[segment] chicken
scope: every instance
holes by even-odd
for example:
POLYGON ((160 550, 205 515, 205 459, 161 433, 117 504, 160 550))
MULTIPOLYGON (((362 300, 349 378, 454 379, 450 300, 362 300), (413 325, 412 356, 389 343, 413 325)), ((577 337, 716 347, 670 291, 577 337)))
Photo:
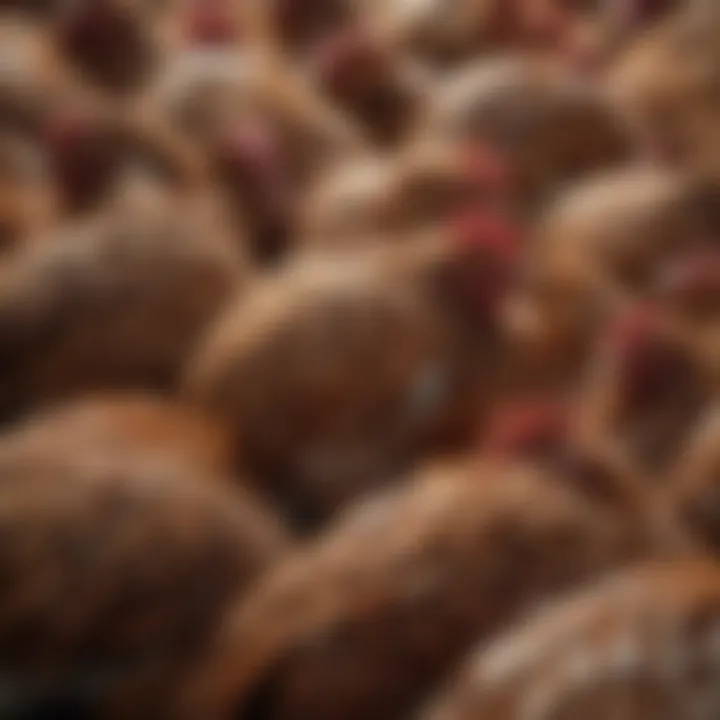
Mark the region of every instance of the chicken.
POLYGON ((593 64, 588 68, 596 78, 602 77, 609 67, 613 65, 621 54, 641 37, 655 31, 658 26, 673 18, 689 4, 688 0, 608 0, 604 3, 593 0, 579 0, 578 5, 585 3, 586 8, 579 8, 582 19, 566 44, 566 49, 570 50, 569 61, 583 60, 582 51, 586 51, 584 58, 594 60, 593 64), (580 55, 573 56, 572 49, 581 51, 580 55), (584 42, 584 47, 578 44, 584 42))
POLYGON ((84 214, 102 207, 122 185, 125 175, 141 172, 169 190, 205 190, 209 176, 206 160, 199 149, 160 116, 131 107, 122 109, 101 103, 60 108, 49 115, 37 141, 46 158, 66 214, 84 214))
POLYGON ((254 595, 229 616, 214 653, 187 697, 194 716, 217 720, 235 717, 260 717, 265 720, 404 717, 425 698, 471 645, 510 623, 518 614, 571 585, 665 545, 643 519, 620 503, 603 506, 539 473, 521 468, 466 463, 425 470, 407 486, 364 503, 340 519, 327 533, 266 577, 254 595))
POLYGON ((285 553, 289 543, 281 526, 261 505, 239 487, 231 491, 206 473, 115 447, 73 443, 65 449, 49 433, 7 436, 0 441, 0 531, 5 539, 0 550, 0 571, 4 580, 0 594, 0 652, 3 658, 2 680, 6 690, 0 700, 2 717, 161 717, 177 683, 201 653, 226 607, 240 598, 259 574, 285 553))
POLYGON ((342 28, 356 23, 361 6, 354 0, 269 0, 248 9, 246 16, 265 41, 291 57, 300 57, 326 38, 342 28))
POLYGON ((192 138, 211 149, 214 144, 239 127, 264 123, 283 140, 282 147, 299 166, 299 170, 310 170, 322 159, 327 160, 327 154, 358 147, 356 134, 310 87, 308 81, 287 64, 258 48, 214 47, 192 47, 172 57, 150 88, 146 102, 156 107, 192 138))
POLYGON ((535 462, 542 461, 557 461, 568 450, 573 416, 573 409, 570 405, 548 399, 534 399, 523 402, 505 403, 495 410, 482 437, 481 448, 483 452, 496 457, 506 457, 516 459, 526 458, 535 462))
POLYGON ((447 344, 434 310, 413 288, 393 284, 363 264, 311 262, 290 270, 267 283, 226 313, 209 334, 189 373, 187 395, 232 426, 245 461, 271 485, 292 516, 315 523, 355 496, 384 481, 386 475, 421 449, 423 441, 448 408, 448 395, 457 379, 448 367, 447 344))
POLYGON ((711 238, 706 247, 687 251, 666 264, 656 281, 656 292, 669 312, 689 321, 706 322, 716 317, 720 307, 720 252, 715 245, 715 239, 711 238))
POLYGON ((332 34, 314 49, 309 58, 309 71, 319 89, 359 122, 370 139, 382 146, 393 146, 400 142, 415 121, 429 89, 427 81, 380 37, 361 27, 352 27, 332 34))
POLYGON ((6 431, 6 436, 42 447, 55 447, 66 452, 74 451, 79 454, 100 448, 125 456, 156 457, 166 463, 175 462, 185 471, 195 469, 201 475, 216 475, 228 480, 233 476, 235 463, 227 433, 203 413, 178 401, 157 395, 135 393, 108 393, 70 401, 47 410, 34 413, 23 422, 6 431))
MULTIPOLYGON (((0 719, 106 717, 110 720, 361 720, 542 718, 544 709, 520 707, 525 681, 558 693, 557 718, 619 715, 611 682, 566 699, 565 688, 546 682, 555 657, 536 642, 496 717, 483 711, 487 640, 516 631, 527 613, 629 565, 659 559, 672 567, 630 576, 650 617, 635 650, 639 720, 661 720, 652 708, 693 720, 694 708, 672 704, 684 675, 652 697, 652 651, 670 643, 648 605, 689 614, 714 599, 714 571, 674 564, 720 551, 718 382, 720 378, 720 120, 714 97, 720 1, 696 0, 0 0, 0 719), (430 706, 469 652, 472 669, 430 706)), ((604 649, 596 628, 618 635, 611 622, 573 623, 575 603, 632 613, 617 585, 596 584, 597 601, 570 598, 563 631, 552 630, 546 647, 573 634, 604 649)), ((674 646, 683 653, 700 647, 687 634, 674 646)))
POLYGON ((132 103, 119 103, 98 93, 76 76, 55 47, 50 26, 33 24, 11 16, 0 23, 0 133, 19 138, 17 143, 34 145, 50 170, 64 209, 85 210, 98 204, 117 175, 120 166, 141 165, 168 180, 180 184, 197 183, 201 172, 201 160, 185 140, 149 108, 136 106, 132 103))
POLYGON ((673 476, 650 483, 647 475, 631 455, 610 442, 602 442, 586 432, 583 415, 584 405, 581 397, 561 400, 551 396, 546 398, 534 397, 501 402, 491 414, 484 431, 480 437, 477 452, 478 458, 498 463, 521 463, 549 474, 556 483, 572 488, 601 505, 623 504, 643 514, 679 548, 684 547, 692 554, 699 546, 697 530, 678 511, 678 493, 673 489, 680 485, 673 476))
POLYGON ((18 132, 35 136, 41 133, 49 115, 61 107, 89 101, 92 93, 74 79, 71 72, 53 45, 51 33, 43 27, 12 15, 2 15, 0 25, 0 127, 4 131, 18 132))
POLYGON ((611 101, 632 131, 635 145, 657 163, 703 171, 717 179, 720 160, 717 124, 718 114, 715 96, 715 70, 717 66, 717 38, 720 33, 720 20, 715 13, 693 12, 692 6, 682 16, 672 18, 650 32, 642 34, 616 61, 607 76, 607 91, 611 101))
POLYGON ((690 247, 683 253, 667 262, 658 274, 654 289, 660 305, 673 323, 696 364, 711 383, 716 384, 719 378, 720 362, 720 333, 717 322, 720 312, 720 249, 714 235, 709 241, 697 248, 690 247))
POLYGON ((482 649, 468 662, 449 691, 421 716, 426 720, 519 720, 531 717, 535 720, 624 717, 636 720, 668 720, 672 718, 714 718, 720 711, 717 689, 720 667, 718 660, 718 634, 720 615, 720 574, 714 564, 694 560, 639 567, 594 586, 537 614, 487 649, 482 649))
POLYGON ((154 22, 153 3, 145 3, 140 0, 81 0, 61 8, 52 26, 55 44, 59 51, 77 70, 83 79, 109 93, 124 93, 136 91, 149 80, 162 58, 161 38, 156 34, 162 24, 154 22))
POLYGON ((175 0, 165 13, 160 13, 163 39, 170 53, 179 53, 191 51, 198 48, 211 48, 229 47, 242 44, 248 41, 257 42, 257 27, 250 22, 251 4, 239 4, 229 0, 175 0))
POLYGON ((554 0, 371 0, 367 5, 368 22, 386 35, 399 50, 433 69, 445 69, 459 66, 481 56, 504 50, 533 47, 547 48, 561 42, 571 27, 573 19, 561 2, 554 0))
MULTIPOLYGON (((609 0, 601 9, 601 17, 605 17, 614 27, 636 30, 639 26, 643 28, 662 19, 675 12, 684 5, 680 0, 609 0)), ((689 3, 693 5, 693 0, 689 3)))
POLYGON ((518 250, 513 228, 491 217, 462 217, 447 227, 410 242, 409 248, 384 248, 337 257, 307 257, 265 281, 219 318, 187 370, 186 395, 230 425, 244 459, 295 515, 321 519, 420 456, 439 448, 461 446, 472 437, 494 390, 493 379, 502 346, 494 318, 511 281, 518 250))
POLYGON ((207 208, 203 198, 186 197, 182 211, 164 197, 157 200, 141 185, 138 197, 119 198, 116 204, 97 217, 73 225, 60 227, 52 236, 32 244, 3 267, 0 276, 0 364, 3 378, 0 384, 0 405, 3 417, 8 419, 32 406, 92 391, 126 388, 170 389, 186 355, 190 353, 207 323, 240 288, 245 274, 242 253, 224 233, 215 212, 207 208))
POLYGON ((642 170, 593 181, 560 201, 544 228, 536 261, 530 266, 540 290, 535 297, 542 298, 544 276, 546 296, 552 299, 553 288, 570 288, 574 294, 559 294, 554 304, 541 302, 535 309, 537 325, 542 318, 555 329, 554 345, 545 339, 545 353, 561 359, 569 338, 576 336, 588 361, 574 366, 581 369, 582 431, 593 446, 621 445, 631 461, 654 475, 680 451, 695 420, 704 412, 716 382, 720 340, 714 326, 718 312, 717 297, 720 280, 717 270, 717 220, 713 190, 705 184, 671 172, 642 170), (609 321, 600 341, 596 332, 609 321), (565 286, 550 278, 565 279, 565 286))
POLYGON ((665 314, 653 306, 638 306, 621 315, 610 325, 598 344, 585 387, 581 392, 583 408, 580 412, 579 427, 584 440, 599 447, 616 447, 636 468, 655 476, 681 452, 693 424, 707 407, 712 389, 712 379, 695 360, 692 353, 665 314))
POLYGON ((515 204, 515 189, 511 171, 500 157, 481 145, 437 142, 432 141, 389 156, 366 155, 341 163, 322 174, 303 196, 298 222, 301 247, 328 250, 362 247, 372 237, 383 237, 392 242, 441 223, 462 210, 472 208, 513 213, 515 204))
POLYGON ((557 385, 570 389, 579 380, 597 334, 607 320, 635 302, 654 297, 658 281, 669 264, 712 242, 718 226, 713 190, 705 183, 684 175, 652 168, 633 167, 594 175, 561 195, 543 208, 534 224, 534 235, 527 253, 524 277, 508 306, 507 321, 517 346, 516 382, 557 385))
POLYGON ((606 276, 606 282, 618 288, 618 292, 641 294, 649 290, 655 275, 667 260, 710 241, 718 230, 715 192, 713 187, 694 177, 642 166, 626 168, 596 175, 575 186, 550 203, 539 223, 538 262, 549 265, 558 264, 565 258, 567 265, 576 264, 606 276))
POLYGON ((537 58, 512 55, 471 63, 442 81, 430 97, 429 107, 418 128, 419 135, 437 135, 465 142, 474 141, 489 145, 510 166, 527 202, 542 200, 572 180, 621 161, 627 154, 627 143, 621 123, 592 85, 556 62, 537 58))
POLYGON ((255 256, 262 261, 282 256, 293 236, 297 200, 300 188, 330 163, 356 153, 362 146, 360 135, 345 119, 311 88, 308 80, 256 48, 245 51, 220 47, 198 49, 180 54, 165 68, 149 91, 146 102, 205 151, 211 173, 238 218, 239 225, 247 230, 255 256))

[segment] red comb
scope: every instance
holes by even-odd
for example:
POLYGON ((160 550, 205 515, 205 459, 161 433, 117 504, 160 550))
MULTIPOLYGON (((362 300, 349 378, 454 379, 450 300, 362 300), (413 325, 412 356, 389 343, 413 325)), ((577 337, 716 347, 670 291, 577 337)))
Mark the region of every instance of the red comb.
POLYGON ((562 403, 546 401, 537 401, 516 404, 499 412, 492 421, 483 446, 489 452, 505 455, 529 455, 544 454, 557 449, 564 444, 568 429, 568 410, 562 403))
POLYGON ((277 136, 269 126, 258 123, 246 123, 236 128, 223 139, 217 151, 217 160, 222 169, 233 182, 239 181, 249 195, 255 198, 255 203, 261 203, 265 207, 281 207, 285 201, 289 180, 286 163, 277 136))
POLYGON ((452 218, 448 228, 448 240, 451 244, 452 251, 449 257, 447 292, 459 303, 458 310, 464 313, 476 323, 495 325, 500 307, 514 281, 520 258, 519 234, 516 227, 502 214, 472 210, 452 218))
POLYGON ((622 352, 628 348, 653 340, 662 333, 662 316, 659 308, 653 305, 644 304, 636 307, 619 317, 611 323, 606 334, 606 342, 611 349, 622 352))
POLYGON ((78 208, 93 200, 112 178, 119 155, 118 140, 104 118, 87 111, 78 110, 62 112, 52 116, 45 125, 43 134, 48 158, 67 201, 70 205, 78 208))
POLYGON ((235 19, 229 9, 217 0, 196 0, 189 11, 187 22, 187 33, 190 40, 195 43, 205 45, 221 45, 233 42, 239 37, 238 29, 235 23, 235 19))
POLYGON ((653 306, 643 306, 631 311, 611 325, 606 337, 611 356, 617 364, 618 379, 622 386, 625 402, 635 407, 668 388, 687 372, 687 359, 682 349, 668 333, 664 325, 662 314, 653 306))
POLYGON ((235 128, 226 136, 222 144, 223 149, 227 154, 228 159, 235 162, 239 165, 265 166, 269 163, 275 164, 278 159, 279 151, 274 133, 266 125, 248 123, 235 128))
POLYGON ((457 215, 450 223, 450 236, 452 240, 462 252, 483 251, 506 266, 514 266, 519 259, 521 250, 520 235, 516 226, 502 214, 470 210, 457 215))

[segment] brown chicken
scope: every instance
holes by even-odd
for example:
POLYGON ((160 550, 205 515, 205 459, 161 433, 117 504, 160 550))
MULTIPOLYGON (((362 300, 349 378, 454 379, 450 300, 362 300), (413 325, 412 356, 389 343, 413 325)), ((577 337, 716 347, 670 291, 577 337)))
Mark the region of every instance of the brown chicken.
POLYGON ((149 107, 137 107, 132 103, 119 103, 101 95, 77 77, 53 45, 51 27, 18 20, 12 15, 0 21, 0 132, 20 137, 18 142, 35 144, 56 183, 64 209, 85 210, 101 201, 122 168, 132 165, 141 166, 166 180, 179 184, 198 183, 202 161, 184 139, 149 107))
MULTIPOLYGON (((560 295, 560 300, 573 308, 569 313, 579 333, 602 326, 602 317, 615 317, 598 343, 593 332, 585 335, 591 356, 589 377, 583 380, 581 429, 591 444, 609 446, 619 443, 633 463, 654 474, 679 453, 695 421, 706 408, 717 379, 720 340, 716 328, 720 282, 717 242, 717 219, 712 194, 704 184, 651 169, 594 181, 561 203, 544 231, 545 242, 532 269, 541 278, 565 267, 566 287, 574 288, 573 296, 560 295), (577 291, 585 289, 585 300, 577 291), (566 282, 575 277, 574 286, 566 282)), ((572 322, 561 323, 562 304, 557 303, 554 315, 549 303, 542 312, 571 337, 572 322)), ((555 346, 556 357, 561 357, 562 343, 555 346)))
POLYGON ((715 75, 718 62, 717 52, 720 23, 716 4, 714 10, 701 11, 690 3, 685 13, 677 17, 673 17, 650 32, 642 34, 625 52, 620 54, 610 71, 607 80, 608 94, 633 133, 636 147, 658 163, 703 170, 717 179, 720 166, 717 100, 715 96, 715 75))
POLYGON ((507 323, 517 344, 513 383, 558 385, 562 389, 570 388, 582 377, 588 353, 593 351, 596 335, 606 321, 628 305, 660 294, 658 284, 668 266, 699 249, 713 244, 717 226, 717 214, 713 191, 704 183, 685 176, 650 168, 638 167, 603 173, 585 180, 544 207, 534 225, 533 239, 527 252, 525 275, 508 307, 507 323))
POLYGON ((247 41, 257 42, 256 27, 250 22, 253 5, 249 3, 237 3, 232 0, 176 0, 163 6, 161 1, 159 15, 163 24, 162 37, 171 53, 187 52, 199 48, 209 49, 242 45, 247 41))
POLYGON ((328 37, 343 28, 356 24, 361 6, 354 0, 270 0, 262 3, 249 3, 244 15, 254 31, 268 44, 291 57, 302 57, 328 37))
POLYGON ((595 175, 580 183, 549 204, 539 222, 538 262, 544 265, 578 265, 588 273, 594 272, 619 293, 641 294, 648 292, 663 263, 692 249, 714 241, 714 234, 718 231, 716 206, 717 198, 713 186, 691 176, 640 166, 595 175))
POLYGON ((713 381, 696 361, 692 352, 663 312, 654 306, 641 306, 627 311, 611 324, 599 342, 589 372, 586 386, 582 391, 579 431, 586 442, 601 447, 615 448, 639 469, 655 477, 681 453, 692 427, 709 404, 713 381))
POLYGON ((8 433, 9 437, 42 447, 55 447, 59 450, 81 453, 101 449, 126 456, 137 455, 144 458, 155 458, 165 463, 176 462, 184 471, 195 470, 201 475, 216 475, 224 479, 230 479, 234 471, 234 460, 231 446, 226 431, 199 411, 175 400, 156 395, 136 393, 117 393, 99 395, 71 401, 32 415, 24 422, 14 426, 8 433))
POLYGON ((405 717, 427 695, 473 643, 505 626, 524 610, 571 585, 661 546, 649 523, 621 503, 604 505, 527 468, 470 464, 428 470, 408 486, 356 508, 298 556, 269 575, 257 591, 228 621, 215 653, 190 695, 196 703, 189 716, 214 720, 249 717, 265 720, 405 717))
POLYGON ((665 489, 657 490, 657 485, 648 493, 648 478, 623 451, 609 443, 602 443, 586 436, 582 422, 583 403, 577 398, 572 402, 551 397, 500 402, 493 412, 480 439, 478 451, 479 457, 498 462, 521 462, 548 472, 555 482, 569 486, 601 504, 617 503, 634 504, 652 517, 657 527, 664 527, 667 537, 674 537, 679 548, 682 543, 691 548, 696 545, 694 530, 678 515, 675 501, 668 503, 665 489))
POLYGON ((141 0, 81 0, 61 7, 52 25, 54 43, 63 57, 68 60, 84 80, 110 93, 123 93, 136 91, 149 80, 162 58, 163 45, 158 33, 163 24, 156 22, 154 3, 141 0))
POLYGON ((503 160, 489 149, 478 144, 460 144, 430 141, 389 156, 365 155, 339 164, 320 176, 304 195, 298 221, 301 246, 314 249, 333 250, 361 247, 375 236, 394 242, 441 223, 461 210, 472 208, 513 213, 515 202, 515 187, 512 173, 503 160))
POLYGON ((573 26, 574 18, 561 1, 550 0, 372 0, 365 4, 368 21, 387 37, 399 50, 433 69, 445 69, 455 67, 481 56, 521 47, 526 50, 530 48, 550 49, 561 45, 573 26))
POLYGON ((100 103, 62 107, 50 114, 36 141, 45 155, 65 213, 70 214, 86 213, 101 208, 115 193, 126 175, 140 172, 171 191, 199 190, 205 188, 209 175, 206 160, 199 149, 162 118, 152 113, 130 107, 121 108, 100 103))
POLYGON ((316 521, 361 492, 386 481, 386 476, 419 452, 427 435, 447 410, 448 396, 457 381, 450 368, 448 341, 435 311, 413 287, 389 281, 361 259, 360 263, 306 262, 265 283, 230 310, 211 332, 190 373, 189 394, 232 426, 245 461, 268 482, 296 520, 316 521))
POLYGON ((477 141, 490 146, 511 168, 526 200, 533 201, 542 200, 571 180, 621 161, 627 153, 627 144, 622 125, 591 84, 556 62, 537 58, 512 55, 470 64, 442 81, 430 96, 429 109, 420 124, 419 133, 451 138, 462 142, 477 141))
POLYGON ((720 651, 718 647, 720 624, 720 572, 715 564, 691 561, 652 565, 638 568, 597 585, 540 613, 468 663, 454 687, 423 716, 426 720, 553 720, 623 718, 638 720, 673 720, 679 718, 712 719, 719 714, 720 651))
POLYGON ((67 66, 54 47, 51 34, 46 28, 4 12, 0 17, 0 127, 5 130, 36 135, 40 133, 49 115, 60 107, 84 101, 93 94, 74 78, 67 66))
POLYGON ((462 445, 473 437, 486 409, 502 347, 495 320, 498 307, 511 283, 518 251, 514 229, 497 218, 482 216, 463 217, 449 226, 409 241, 409 247, 387 248, 329 258, 309 257, 268 279, 227 311, 210 332, 188 371, 187 393, 230 425, 245 461, 291 507, 321 518, 423 455, 442 447, 462 445))
POLYGON ((720 680, 704 661, 705 612, 720 595, 714 570, 684 567, 645 571, 572 601, 548 630, 516 628, 526 613, 620 567, 651 559, 711 555, 720 551, 720 454, 716 448, 720 354, 720 106, 716 108, 720 0, 0 0, 0 720, 150 720, 403 720, 420 715, 469 652, 480 653, 465 676, 429 710, 430 720, 532 720, 622 716, 615 701, 628 686, 634 720, 689 720, 720 715, 701 682, 720 680), (622 644, 624 679, 596 675, 631 625, 636 648, 622 644), (510 656, 507 693, 482 684, 496 653, 510 656), (698 671, 653 679, 673 639, 677 656, 698 671), (484 654, 488 638, 519 629, 522 660, 505 648, 484 654), (521 705, 538 688, 557 706, 521 705), (661 623, 680 618, 683 634, 662 635, 661 623), (562 684, 579 667, 584 685, 562 684), (589 651, 578 662, 570 636, 589 651))
POLYGON ((345 119, 311 88, 309 81, 257 49, 242 51, 220 47, 181 53, 161 72, 145 101, 205 151, 211 173, 221 188, 243 231, 247 229, 255 256, 262 260, 275 258, 283 253, 293 236, 297 200, 300 188, 330 162, 354 153, 362 146, 359 134, 345 119))
POLYGON ((146 100, 156 106, 191 137, 210 148, 234 130, 249 125, 264 124, 282 140, 281 149, 289 154, 295 170, 308 172, 330 153, 357 146, 357 138, 352 128, 330 109, 324 99, 311 89, 308 81, 291 67, 260 48, 215 47, 207 48, 200 46, 177 54, 158 75, 146 100))
POLYGON ((608 0, 601 2, 594 0, 577 0, 578 10, 582 19, 573 29, 574 31, 566 41, 565 48, 569 62, 591 60, 593 64, 584 66, 596 78, 602 77, 607 70, 627 48, 643 36, 654 31, 656 27, 686 8, 694 0, 630 0, 608 0), (573 54, 573 50, 581 53, 573 54))
POLYGON ((61 445, 50 432, 13 435, 0 441, 0 531, 5 539, 0 550, 0 653, 3 659, 2 678, 7 691, 0 700, 2 717, 163 717, 181 674, 187 670, 210 637, 225 608, 245 591, 258 575, 284 552, 288 544, 280 524, 239 487, 232 491, 208 474, 163 462, 159 456, 125 452, 125 447, 61 445))
POLYGON ((643 28, 664 18, 669 14, 675 12, 684 5, 693 4, 694 0, 689 3, 685 0, 611 0, 601 4, 600 11, 601 17, 606 17, 614 26, 637 31, 638 26, 643 28))
POLYGON ((678 257, 666 263, 655 282, 655 293, 663 310, 674 324, 697 365, 710 382, 716 385, 720 376, 720 327, 717 322, 720 317, 720 249, 715 235, 703 246, 696 248, 690 247, 678 257))
POLYGON ((215 212, 207 209, 202 198, 185 197, 182 210, 162 197, 158 202, 141 186, 138 197, 121 198, 101 216, 56 230, 51 236, 31 245, 3 267, 0 277, 0 405, 5 418, 34 405, 92 391, 122 388, 171 388, 178 372, 206 325, 241 286, 244 275, 242 255, 222 231, 215 212))
POLYGON ((383 146, 392 146, 401 141, 414 122, 424 102, 428 84, 421 74, 398 53, 381 37, 362 27, 352 27, 335 32, 313 50, 309 60, 309 72, 322 92, 358 122, 371 140, 383 146))

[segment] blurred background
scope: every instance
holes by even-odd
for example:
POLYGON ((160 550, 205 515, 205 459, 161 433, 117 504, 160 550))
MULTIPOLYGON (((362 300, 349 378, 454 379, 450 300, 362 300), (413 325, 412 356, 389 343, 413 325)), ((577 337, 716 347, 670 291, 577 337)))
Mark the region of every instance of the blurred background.
POLYGON ((712 0, 0 0, 0 720, 717 720, 720 713, 720 234, 720 4, 712 0))

